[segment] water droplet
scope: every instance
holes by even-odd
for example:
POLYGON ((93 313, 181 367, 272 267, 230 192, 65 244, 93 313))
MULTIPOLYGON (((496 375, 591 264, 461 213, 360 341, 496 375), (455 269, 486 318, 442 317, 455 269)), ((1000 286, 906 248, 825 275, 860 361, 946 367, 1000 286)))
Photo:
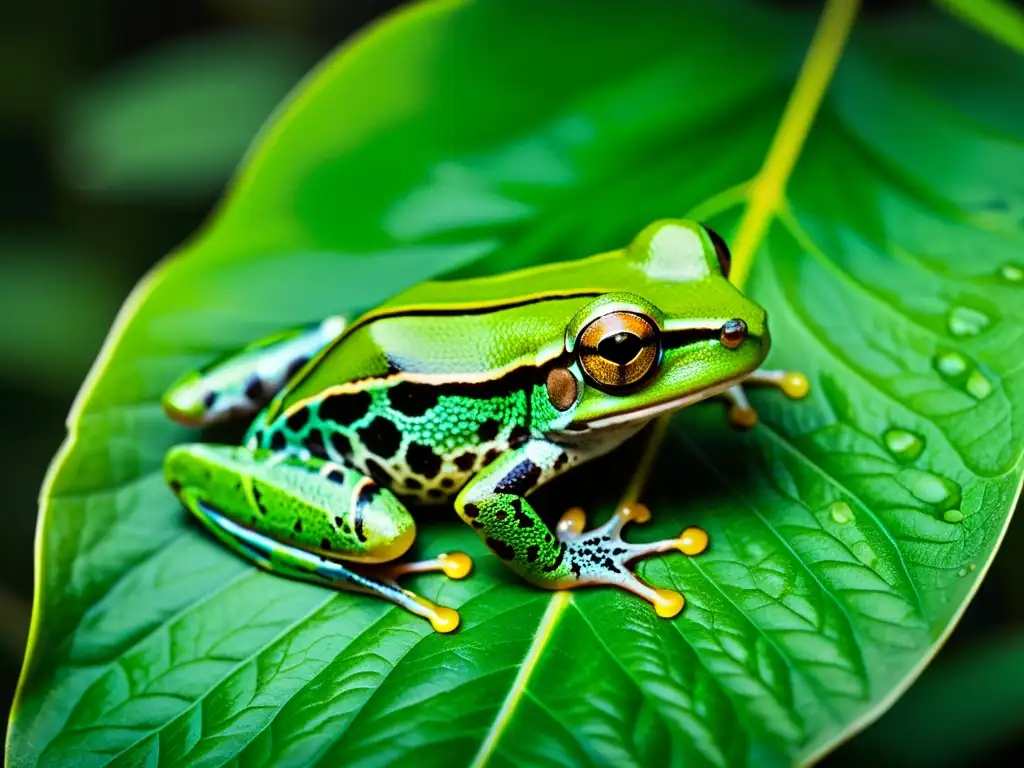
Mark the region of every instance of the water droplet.
POLYGON ((924 441, 916 434, 904 429, 891 429, 884 432, 883 439, 887 448, 894 456, 903 461, 913 461, 921 454, 924 448, 924 441))
POLYGON ((957 575, 960 577, 963 577, 967 575, 967 569, 962 568, 957 571, 957 575))
POLYGON ((877 560, 877 555, 867 542, 863 541, 858 541, 853 544, 851 548, 854 555, 860 562, 869 567, 873 567, 877 560))
POLYGON ((965 373, 967 366, 967 361, 963 356, 954 352, 944 354, 937 358, 936 363, 938 370, 947 377, 955 377, 965 373))
POLYGON ((971 563, 969 566, 969 569, 971 572, 975 571, 977 567, 975 563, 971 563))
POLYGON ((1001 276, 1006 280, 1012 282, 1019 282, 1024 281, 1024 269, 1012 264, 1007 264, 1002 267, 1000 271, 1001 276))
POLYGON ((992 391, 992 383, 976 368, 969 376, 966 382, 966 389, 969 394, 976 399, 981 400, 987 397, 992 391))
POLYGON ((849 523, 854 517, 853 512, 849 505, 845 502, 840 501, 832 503, 829 507, 829 513, 832 520, 836 523, 842 525, 849 523))
POLYGON ((951 334, 957 337, 974 336, 982 332, 991 322, 988 316, 977 310, 962 306, 956 306, 950 312, 948 318, 948 327, 951 334))
MULTIPOLYGON (((959 495, 957 486, 949 480, 928 472, 908 468, 901 471, 898 475, 899 482, 917 499, 928 504, 940 505, 959 495)), ((956 498, 957 504, 960 498, 956 498)))
POLYGON ((944 521, 951 523, 960 523, 964 518, 962 511, 958 509, 951 509, 946 511, 943 515, 944 521))

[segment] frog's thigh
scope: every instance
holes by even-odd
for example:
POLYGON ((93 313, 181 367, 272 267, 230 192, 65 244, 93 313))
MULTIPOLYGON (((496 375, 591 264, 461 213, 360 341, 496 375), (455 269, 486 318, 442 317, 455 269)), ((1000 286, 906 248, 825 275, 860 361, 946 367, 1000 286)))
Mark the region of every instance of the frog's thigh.
POLYGON ((314 458, 303 460, 294 455, 242 447, 196 443, 171 448, 165 460, 166 481, 180 494, 187 490, 191 497, 201 501, 224 517, 290 547, 336 559, 362 563, 383 563, 405 554, 415 538, 415 524, 410 514, 394 495, 351 467, 314 458))
POLYGON ((436 605, 400 587, 394 580, 404 572, 441 571, 454 578, 462 578, 469 570, 468 558, 456 552, 422 563, 410 563, 377 569, 363 564, 388 562, 404 553, 414 540, 415 527, 410 514, 392 494, 351 468, 314 459, 303 461, 294 456, 231 446, 194 444, 176 447, 169 452, 165 464, 166 480, 189 510, 227 547, 259 566, 277 574, 341 590, 362 592, 379 596, 429 620, 440 631, 451 631, 458 623, 457 612, 436 605), (342 559, 355 564, 351 567, 341 564, 342 559))
POLYGON ((251 417, 281 390, 292 376, 336 338, 344 330, 346 323, 342 317, 332 317, 313 325, 280 333, 253 343, 236 353, 221 359, 203 369, 187 373, 171 386, 163 398, 164 409, 173 420, 191 426, 207 426, 234 417, 251 417))

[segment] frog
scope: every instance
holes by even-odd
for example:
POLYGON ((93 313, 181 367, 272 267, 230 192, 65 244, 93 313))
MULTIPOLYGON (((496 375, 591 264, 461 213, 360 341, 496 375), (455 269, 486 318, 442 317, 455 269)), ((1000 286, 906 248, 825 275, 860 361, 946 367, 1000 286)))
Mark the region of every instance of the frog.
POLYGON ((611 452, 657 419, 712 397, 725 399, 733 426, 750 429, 758 420, 743 387, 766 384, 797 400, 808 393, 808 379, 798 372, 762 369, 771 344, 766 311, 729 281, 731 255, 726 241, 710 227, 688 219, 660 219, 646 226, 624 247, 569 261, 556 261, 498 275, 421 282, 352 320, 338 315, 268 337, 184 375, 168 389, 161 402, 170 419, 196 429, 245 418, 250 424, 239 444, 191 442, 173 446, 164 457, 164 479, 185 508, 221 543, 259 568, 281 576, 391 601, 446 634, 459 627, 459 612, 408 590, 399 581, 409 574, 436 572, 456 580, 468 576, 474 564, 464 551, 445 552, 421 561, 403 561, 417 535, 417 510, 447 504, 482 540, 486 548, 529 584, 552 590, 609 585, 648 600, 659 617, 673 618, 686 601, 678 591, 650 585, 635 573, 636 563, 667 552, 696 557, 708 548, 707 532, 690 525, 676 538, 635 544, 622 537, 627 524, 649 521, 652 512, 639 501, 622 505, 607 521, 587 531, 585 511, 573 506, 551 527, 529 501, 535 489, 587 462, 611 452))

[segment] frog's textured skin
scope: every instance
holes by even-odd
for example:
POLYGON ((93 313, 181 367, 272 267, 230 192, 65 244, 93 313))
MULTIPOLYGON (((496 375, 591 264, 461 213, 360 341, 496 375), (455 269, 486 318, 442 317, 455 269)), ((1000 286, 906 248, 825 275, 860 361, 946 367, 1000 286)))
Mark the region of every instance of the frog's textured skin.
POLYGON ((164 467, 169 482, 181 499, 224 543, 268 570, 330 586, 378 594, 430 619, 439 631, 450 631, 459 621, 456 613, 399 588, 394 579, 408 571, 439 570, 458 578, 469 572, 468 558, 456 552, 425 563, 385 566, 410 548, 416 526, 404 503, 451 504, 496 555, 532 583, 551 588, 614 583, 650 600, 661 616, 674 616, 684 605, 680 594, 647 586, 629 571, 628 561, 672 549, 695 555, 706 547, 706 535, 690 528, 677 539, 645 545, 629 545, 618 535, 627 521, 643 521, 650 514, 639 504, 622 510, 598 530, 583 535, 583 513, 572 509, 552 531, 526 500, 532 490, 574 466, 613 449, 656 416, 719 393, 731 400, 733 422, 749 427, 753 413, 736 384, 744 379, 775 383, 796 398, 806 393, 806 381, 796 373, 756 372, 770 346, 765 312, 730 285, 721 269, 728 252, 714 234, 693 222, 666 220, 648 226, 627 249, 496 277, 419 285, 345 327, 338 318, 254 346, 198 374, 187 374, 164 398, 170 416, 196 426, 255 411, 271 390, 281 390, 256 416, 241 446, 185 445, 170 450, 164 467))

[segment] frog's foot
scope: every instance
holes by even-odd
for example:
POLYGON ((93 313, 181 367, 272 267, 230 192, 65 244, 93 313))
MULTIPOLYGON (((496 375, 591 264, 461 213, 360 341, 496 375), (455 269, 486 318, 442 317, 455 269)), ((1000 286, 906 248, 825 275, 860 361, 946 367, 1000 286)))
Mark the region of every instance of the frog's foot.
POLYGON ((733 426, 743 429, 750 429, 757 423, 758 415, 747 399, 744 389, 747 384, 775 386, 791 399, 801 399, 808 394, 809 386, 806 376, 798 372, 775 370, 759 370, 745 378, 742 384, 734 385, 720 395, 729 405, 728 417, 733 426))
POLYGON ((464 553, 456 552, 440 555, 433 560, 383 566, 347 565, 284 543, 237 523, 186 491, 181 498, 197 518, 231 549, 264 570, 280 576, 308 582, 336 590, 364 593, 387 600, 418 616, 426 618, 437 632, 446 633, 454 631, 461 621, 457 611, 437 604, 400 586, 396 580, 403 575, 428 572, 442 572, 451 578, 464 578, 471 568, 471 561, 464 553))
POLYGON ((563 562, 567 564, 572 576, 551 585, 555 588, 562 589, 588 585, 614 585, 627 590, 650 602, 659 616, 669 618, 676 616, 684 607, 685 601, 681 594, 673 590, 653 588, 634 575, 627 565, 631 562, 655 554, 676 550, 690 556, 698 555, 706 549, 708 542, 707 534, 699 528, 686 528, 679 537, 645 544, 634 544, 624 541, 621 536, 622 529, 630 522, 645 523, 652 517, 647 507, 641 504, 628 504, 619 509, 604 525, 584 533, 585 515, 581 508, 573 508, 567 511, 556 526, 556 536, 564 546, 563 562))

